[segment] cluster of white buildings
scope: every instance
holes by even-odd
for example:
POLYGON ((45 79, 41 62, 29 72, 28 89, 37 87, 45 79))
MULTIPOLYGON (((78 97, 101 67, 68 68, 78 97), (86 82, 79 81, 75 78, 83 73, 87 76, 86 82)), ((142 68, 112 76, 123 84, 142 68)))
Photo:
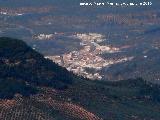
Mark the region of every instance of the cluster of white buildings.
POLYGON ((78 34, 72 36, 79 39, 83 41, 93 42, 97 42, 98 43, 103 41, 106 40, 104 35, 103 35, 96 33, 90 33, 86 34, 82 33, 78 33, 78 34))
POLYGON ((39 34, 36 38, 39 40, 48 40, 54 37, 54 34, 39 34))
POLYGON ((5 12, 1 11, 0 14, 3 15, 4 15, 17 16, 22 16, 24 14, 22 13, 13 13, 5 12))
POLYGON ((113 47, 107 46, 103 46, 99 45, 99 43, 104 41, 106 37, 100 34, 93 33, 90 33, 86 34, 77 34, 72 36, 81 40, 81 44, 83 47, 81 50, 77 51, 73 51, 67 54, 64 54, 60 56, 49 56, 47 57, 60 65, 67 68, 70 71, 72 71, 77 74, 91 79, 102 79, 102 75, 100 75, 99 71, 104 67, 108 67, 111 65, 122 62, 123 62, 134 59, 132 58, 134 57, 125 57, 120 59, 110 60, 106 60, 99 56, 99 55, 107 52, 108 53, 120 52, 120 48, 113 47), (86 68, 93 69, 97 72, 91 73, 87 72, 86 69, 86 68), (93 47, 94 45, 94 49, 90 49, 93 47))

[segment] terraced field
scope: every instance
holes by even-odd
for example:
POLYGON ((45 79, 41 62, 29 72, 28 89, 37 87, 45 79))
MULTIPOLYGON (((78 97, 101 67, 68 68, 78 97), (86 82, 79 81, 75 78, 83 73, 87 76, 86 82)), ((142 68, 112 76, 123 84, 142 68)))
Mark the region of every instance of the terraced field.
POLYGON ((77 119, 94 120, 101 120, 101 119, 92 113, 77 105, 71 103, 56 101, 54 99, 50 98, 45 98, 33 97, 33 96, 31 97, 35 99, 31 99, 21 98, 21 96, 18 96, 12 100, 1 100, 0 111, 1 111, 0 118, 4 120, 30 120, 28 119, 33 120, 35 119, 40 120, 47 120, 68 119, 77 119))

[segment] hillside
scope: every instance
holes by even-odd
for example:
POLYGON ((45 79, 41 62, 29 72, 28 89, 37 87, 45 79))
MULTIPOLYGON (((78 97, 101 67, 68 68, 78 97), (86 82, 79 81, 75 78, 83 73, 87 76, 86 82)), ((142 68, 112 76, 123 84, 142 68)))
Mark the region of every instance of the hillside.
POLYGON ((4 38, 0 38, 0 87, 2 91, 1 92, 0 97, 12 97, 15 92, 19 92, 22 94, 28 95, 29 93, 33 93, 36 91, 31 89, 34 86, 48 86, 53 87, 59 89, 63 89, 67 87, 68 85, 72 83, 73 78, 73 74, 68 72, 65 68, 60 67, 56 64, 46 59, 40 54, 36 52, 29 47, 22 41, 3 37, 4 38), (11 90, 13 94, 7 92, 11 90))
POLYGON ((0 105, 0 119, 5 120, 159 120, 160 116, 160 88, 159 86, 145 81, 140 78, 134 79, 125 80, 117 82, 111 82, 95 81, 85 80, 84 78, 80 78, 67 71, 67 70, 46 59, 40 54, 33 50, 29 47, 23 42, 19 40, 8 38, 0 38, 0 105))

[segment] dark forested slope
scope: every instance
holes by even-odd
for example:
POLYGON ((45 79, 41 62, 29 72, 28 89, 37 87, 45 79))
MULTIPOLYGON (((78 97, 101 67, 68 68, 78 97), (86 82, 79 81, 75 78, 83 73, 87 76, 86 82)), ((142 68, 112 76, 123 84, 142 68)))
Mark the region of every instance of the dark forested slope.
POLYGON ((48 86, 60 89, 64 89, 65 88, 70 84, 72 83, 73 75, 73 74, 68 72, 65 68, 60 67, 56 64, 49 60, 45 59, 42 55, 37 52, 33 50, 22 41, 14 39, 2 37, 1 39, 0 37, 0 97, 12 97, 13 93, 19 92, 26 95, 30 93, 35 92, 35 90, 31 89, 34 86, 48 86), (8 92, 11 91, 11 93, 8 92))

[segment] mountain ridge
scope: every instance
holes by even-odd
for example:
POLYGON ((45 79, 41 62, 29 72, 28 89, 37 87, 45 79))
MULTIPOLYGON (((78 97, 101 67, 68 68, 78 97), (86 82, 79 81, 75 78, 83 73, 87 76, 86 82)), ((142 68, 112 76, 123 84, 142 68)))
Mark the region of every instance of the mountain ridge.
MULTIPOLYGON (((48 86, 59 89, 65 89, 68 85, 72 83, 73 78, 73 74, 72 73, 67 71, 66 69, 61 67, 49 60, 44 58, 40 53, 36 52, 33 50, 22 41, 5 37, 1 37, 0 40, 0 63, 1 61, 0 68, 0 78, 2 83, 4 82, 4 78, 11 82, 11 79, 20 84, 20 82, 22 86, 27 86, 31 88, 33 88, 30 86, 48 86)), ((1 85, 2 88, 6 85, 1 85)), ((18 89, 15 86, 14 90, 18 89)))

